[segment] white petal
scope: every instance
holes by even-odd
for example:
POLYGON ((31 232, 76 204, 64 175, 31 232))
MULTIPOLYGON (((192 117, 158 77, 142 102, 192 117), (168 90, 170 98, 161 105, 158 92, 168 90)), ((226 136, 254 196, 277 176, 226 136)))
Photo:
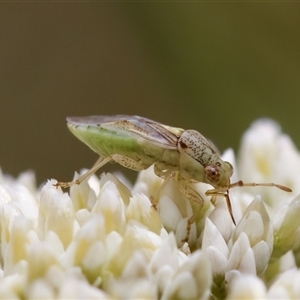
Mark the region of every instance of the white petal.
POLYGON ((162 299, 176 298, 183 299, 203 299, 208 298, 211 284, 212 282, 212 277, 210 265, 205 254, 199 250, 193 253, 190 257, 190 259, 185 261, 180 267, 174 276, 172 281, 163 294, 162 299))
POLYGON ((227 270, 231 270, 235 269, 238 270, 243 273, 254 274, 256 274, 256 271, 254 255, 249 242, 248 238, 245 233, 241 233, 241 234, 238 239, 234 244, 231 250, 231 251, 228 262, 227 270))
POLYGON ((169 231, 175 231, 178 224, 182 218, 182 216, 178 208, 174 202, 167 196, 164 196, 160 198, 159 205, 159 213, 161 221, 165 228, 169 231))
POLYGON ((119 232, 124 231, 125 221, 126 220, 125 215, 125 206, 123 201, 116 186, 113 182, 107 181, 104 185, 101 190, 95 205, 92 210, 92 214, 102 214, 105 220, 105 227, 107 232, 115 230, 119 232))
POLYGON ((145 256, 142 252, 143 251, 135 251, 131 257, 128 261, 121 275, 125 278, 138 278, 147 277, 147 268, 148 262, 145 256))
MULTIPOLYGON (((70 189, 70 198, 72 199, 75 210, 76 211, 80 209, 87 208, 90 210, 93 207, 96 200, 96 191, 98 191, 98 189, 95 191, 91 188, 87 180, 84 180, 83 182, 78 185, 76 184, 71 186, 70 189)), ((73 180, 77 179, 79 177, 79 173, 75 173, 73 180)), ((81 174, 86 173, 84 172, 88 170, 82 170, 81 174)), ((92 179, 91 177, 89 180, 94 181, 94 175, 92 179)))
POLYGON ((11 196, 9 194, 1 184, 0 185, 0 202, 1 204, 5 204, 11 201, 11 196))
POLYGON ((176 276, 173 280, 171 285, 167 291, 162 295, 162 299, 197 299, 198 294, 198 290, 197 283, 190 272, 182 272, 176 276))
POLYGON ((70 279, 65 280, 61 286, 57 298, 62 300, 67 299, 101 299, 105 300, 112 299, 111 297, 104 292, 97 288, 92 286, 83 280, 81 279, 74 278, 70 278, 70 279))
POLYGON ((265 299, 266 295, 266 288, 263 282, 258 278, 254 276, 250 275, 242 275, 234 278, 231 282, 229 293, 227 297, 227 299, 233 299, 231 300, 239 299, 243 299, 247 300, 254 299, 265 299))
POLYGON ((190 218, 183 218, 185 219, 181 219, 177 227, 176 228, 175 235, 177 243, 178 246, 181 247, 188 237, 188 243, 193 245, 196 241, 196 236, 197 232, 196 231, 196 226, 194 221, 192 224, 188 224, 190 218), (188 227, 190 227, 189 232, 188 231, 188 227))
POLYGON ((162 227, 161 221, 159 215, 157 211, 153 206, 150 201, 145 195, 135 194, 130 199, 129 205, 128 206, 126 210, 126 220, 133 219, 140 222, 147 227, 152 231, 158 234, 159 234, 160 231, 162 227))
POLYGON ((167 239, 163 241, 161 245, 156 251, 151 259, 149 267, 152 273, 156 273, 161 267, 161 266, 168 265, 175 270, 177 269, 179 264, 178 257, 178 251, 175 239, 174 234, 170 233, 167 239))
POLYGON ((223 237, 215 225, 211 222, 209 218, 208 217, 205 221, 205 226, 203 236, 202 245, 202 249, 206 249, 210 246, 216 247, 215 248, 219 251, 227 258, 229 254, 229 250, 225 241, 223 237))
POLYGON ((29 287, 26 296, 29 299, 54 299, 56 295, 56 293, 52 287, 44 280, 42 279, 37 279, 39 280, 35 280, 29 287))
POLYGON ((50 180, 43 188, 41 192, 40 206, 39 209, 38 226, 41 236, 45 235, 47 231, 54 231, 58 235, 65 247, 70 243, 73 237, 74 226, 75 218, 75 213, 72 201, 68 195, 61 192, 61 190, 54 187, 52 182, 50 180))
POLYGON ((213 275, 224 275, 226 270, 227 262, 227 257, 224 256, 222 252, 219 251, 216 247, 210 246, 205 250, 207 255, 207 256, 209 259, 212 269, 213 275))
POLYGON ((278 277, 273 283, 269 289, 268 293, 267 294, 268 299, 284 299, 278 297, 284 297, 287 299, 299 299, 300 297, 300 284, 299 286, 300 278, 300 271, 296 269, 292 269, 285 272, 278 277))
POLYGON ((263 273, 267 267, 270 259, 271 253, 269 246, 266 242, 262 241, 258 243, 252 248, 252 250, 254 255, 256 267, 257 274, 259 275, 263 273))
POLYGON ((84 256, 82 260, 82 265, 87 269, 93 270, 94 269, 98 269, 106 262, 105 247, 103 243, 99 241, 95 241, 88 247, 84 256))
POLYGON ((100 184, 100 188, 102 189, 104 185, 107 181, 113 182, 115 185, 120 194, 121 197, 124 202, 125 206, 129 204, 129 200, 132 195, 130 190, 129 190, 128 186, 131 186, 130 182, 119 172, 118 177, 110 173, 105 173, 101 175, 100 184))
POLYGON ((281 218, 282 222, 275 222, 274 237, 274 249, 272 257, 277 258, 279 257, 291 249, 299 249, 300 245, 300 230, 299 232, 300 224, 300 217, 299 219, 300 211, 300 196, 297 196, 288 206, 284 218, 281 218))
MULTIPOLYGON (((246 233, 249 239, 251 246, 253 246, 257 243, 262 240, 266 240, 268 235, 272 235, 270 231, 270 220, 264 205, 259 196, 257 196, 249 206, 245 212, 242 219, 237 226, 234 232, 233 237, 234 242, 242 232, 246 233)), ((271 246, 272 240, 269 247, 273 247, 271 246)))

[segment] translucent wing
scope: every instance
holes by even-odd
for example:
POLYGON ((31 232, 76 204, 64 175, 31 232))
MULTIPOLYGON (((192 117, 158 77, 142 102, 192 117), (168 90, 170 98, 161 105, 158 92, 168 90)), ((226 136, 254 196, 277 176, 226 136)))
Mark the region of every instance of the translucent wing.
POLYGON ((112 116, 98 116, 76 117, 68 117, 66 121, 70 124, 76 125, 95 126, 109 130, 114 131, 117 133, 134 137, 138 139, 143 139, 164 148, 169 149, 177 149, 177 143, 178 139, 184 131, 184 129, 167 126, 143 117, 136 116, 118 115, 112 116))

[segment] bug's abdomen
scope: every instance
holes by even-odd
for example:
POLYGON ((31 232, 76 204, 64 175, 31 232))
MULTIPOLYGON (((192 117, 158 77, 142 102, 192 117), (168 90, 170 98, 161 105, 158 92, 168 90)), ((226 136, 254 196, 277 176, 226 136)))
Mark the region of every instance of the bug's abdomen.
POLYGON ((168 164, 168 158, 170 157, 174 165, 174 153, 176 151, 167 150, 141 138, 109 130, 97 126, 89 125, 80 125, 68 124, 70 131, 80 140, 95 152, 100 155, 107 157, 114 154, 118 154, 127 157, 129 157, 137 161, 142 161, 145 167, 146 168, 155 163, 160 162, 168 164), (169 156, 166 152, 171 151, 173 155, 169 156))

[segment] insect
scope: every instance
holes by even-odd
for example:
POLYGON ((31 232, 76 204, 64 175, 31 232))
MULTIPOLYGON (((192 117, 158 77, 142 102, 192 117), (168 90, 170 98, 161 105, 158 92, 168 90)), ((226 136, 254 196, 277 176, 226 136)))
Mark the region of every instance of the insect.
POLYGON ((74 184, 79 184, 107 163, 113 161, 127 168, 137 171, 144 170, 153 164, 156 175, 166 179, 177 174, 180 184, 180 191, 189 198, 203 204, 202 197, 187 184, 193 182, 201 182, 209 184, 214 188, 206 191, 206 196, 221 196, 225 197, 228 209, 232 220, 235 225, 229 194, 229 190, 234 187, 241 186, 265 186, 276 187, 287 192, 292 192, 290 188, 274 183, 244 183, 240 181, 230 184, 230 179, 233 173, 233 168, 230 163, 221 159, 217 150, 202 134, 194 130, 186 130, 179 128, 167 126, 143 117, 123 115, 109 116, 67 117, 67 126, 74 135, 99 155, 99 158, 91 169, 72 182, 58 182, 55 186, 68 187, 74 184))

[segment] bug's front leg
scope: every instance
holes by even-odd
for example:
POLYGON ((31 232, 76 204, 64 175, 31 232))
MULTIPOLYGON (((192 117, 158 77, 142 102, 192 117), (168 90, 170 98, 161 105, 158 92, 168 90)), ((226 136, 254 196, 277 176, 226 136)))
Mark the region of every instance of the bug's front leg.
POLYGON ((154 165, 154 171, 157 176, 163 179, 168 179, 174 176, 175 172, 168 169, 162 169, 156 162, 154 165))
MULTIPOLYGON (((184 195, 188 200, 197 204, 197 209, 199 212, 202 208, 204 204, 204 200, 198 192, 196 191, 186 183, 186 182, 179 179, 179 189, 182 195, 184 195)), ((189 239, 190 232, 191 228, 191 226, 195 221, 195 212, 187 221, 187 232, 185 238, 181 241, 183 242, 187 242, 189 239)))
POLYGON ((71 185, 79 184, 87 178, 91 176, 93 174, 99 169, 106 164, 112 160, 112 159, 113 158, 109 157, 100 156, 96 162, 91 169, 77 178, 77 179, 70 182, 58 182, 54 185, 58 187, 59 186, 63 188, 67 188, 73 186, 71 185))
POLYGON ((207 195, 205 196, 212 196, 212 198, 219 196, 221 196, 225 198, 226 200, 227 207, 231 218, 235 226, 236 224, 233 214, 231 203, 229 195, 228 190, 224 191, 219 191, 216 189, 210 189, 212 190, 207 190, 205 194, 207 195))
POLYGON ((186 182, 182 181, 179 178, 179 189, 182 195, 183 195, 191 201, 197 203, 198 206, 199 204, 199 210, 201 210, 203 206, 204 202, 204 201, 200 194, 187 184, 186 182))
MULTIPOLYGON (((184 180, 179 177, 178 171, 172 171, 169 169, 163 170, 160 165, 154 163, 154 171, 156 175, 164 179, 163 183, 156 192, 154 196, 150 197, 151 202, 155 208, 156 207, 158 196, 161 191, 168 183, 171 178, 175 177, 180 193, 184 196, 190 201, 196 204, 197 210, 201 210, 203 206, 204 201, 200 194, 190 186, 188 181, 184 180)), ((192 224, 195 222, 195 213, 187 219, 187 224, 186 233, 185 237, 180 242, 187 242, 189 239, 192 224)))

